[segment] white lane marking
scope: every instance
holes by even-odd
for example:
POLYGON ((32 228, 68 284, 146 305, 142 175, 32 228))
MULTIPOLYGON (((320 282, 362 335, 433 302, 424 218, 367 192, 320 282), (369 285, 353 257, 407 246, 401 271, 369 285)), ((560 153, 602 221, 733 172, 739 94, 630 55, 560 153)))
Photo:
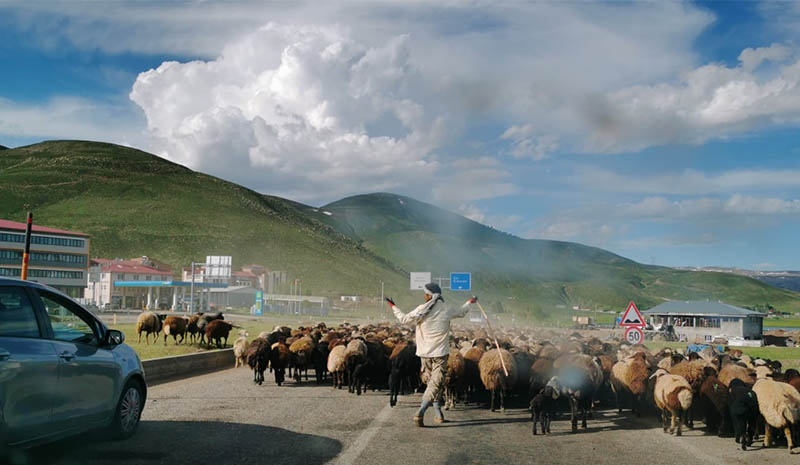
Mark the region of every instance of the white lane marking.
POLYGON ((383 409, 380 411, 369 425, 341 454, 328 464, 333 465, 349 465, 354 463, 377 433, 390 416, 392 411, 392 407, 386 404, 383 409))

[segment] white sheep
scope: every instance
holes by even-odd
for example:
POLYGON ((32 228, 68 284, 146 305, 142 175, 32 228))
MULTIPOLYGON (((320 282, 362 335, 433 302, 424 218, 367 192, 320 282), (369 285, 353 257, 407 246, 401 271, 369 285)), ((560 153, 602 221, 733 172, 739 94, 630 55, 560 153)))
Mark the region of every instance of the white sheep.
POLYGON ((327 362, 327 370, 331 375, 333 382, 333 387, 340 389, 343 387, 344 375, 346 368, 346 357, 345 359, 346 347, 343 345, 336 346, 330 351, 327 362))
POLYGON ((239 338, 237 338, 233 345, 233 350, 235 358, 235 368, 237 368, 244 365, 245 361, 245 354, 249 345, 247 338, 250 334, 245 330, 239 330, 239 338))
POLYGON ((690 409, 693 399, 692 387, 686 379, 681 376, 669 374, 665 369, 658 369, 650 378, 656 378, 654 393, 654 399, 657 406, 662 411, 662 423, 664 432, 668 432, 667 421, 667 412, 671 413, 671 423, 669 429, 670 434, 675 432, 676 436, 681 436, 682 418, 683 414, 690 409))
POLYGON ((752 387, 758 400, 759 410, 766 423, 764 443, 764 447, 770 447, 772 443, 771 427, 784 429, 790 453, 793 447, 792 428, 800 419, 800 393, 790 384, 779 382, 766 378, 758 380, 752 387))

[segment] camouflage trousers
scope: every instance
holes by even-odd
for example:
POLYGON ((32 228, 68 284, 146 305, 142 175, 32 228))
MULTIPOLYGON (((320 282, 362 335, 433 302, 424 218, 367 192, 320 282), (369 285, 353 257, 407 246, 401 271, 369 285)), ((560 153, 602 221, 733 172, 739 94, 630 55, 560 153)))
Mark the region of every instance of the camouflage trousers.
POLYGON ((423 401, 436 402, 443 404, 444 385, 447 369, 448 355, 440 357, 421 357, 422 367, 422 379, 427 381, 427 386, 422 398, 423 401))

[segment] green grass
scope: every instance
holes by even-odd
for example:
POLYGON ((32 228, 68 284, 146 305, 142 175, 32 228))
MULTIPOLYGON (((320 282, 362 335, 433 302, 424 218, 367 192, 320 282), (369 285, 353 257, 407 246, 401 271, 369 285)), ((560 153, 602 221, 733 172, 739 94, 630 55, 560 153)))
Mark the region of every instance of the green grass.
POLYGON ((796 328, 800 329, 800 318, 765 318, 763 321, 763 325, 765 329, 771 327, 779 327, 796 328))
MULTIPOLYGON (((341 294, 377 296, 384 281, 386 295, 395 297, 401 306, 412 309, 421 294, 408 291, 408 271, 430 271, 436 276, 445 276, 452 271, 472 271, 474 290, 487 308, 517 313, 517 318, 560 323, 571 316, 555 305, 622 311, 631 299, 644 310, 667 300, 713 299, 748 307, 771 305, 782 311, 800 311, 800 294, 779 289, 746 277, 720 273, 683 271, 640 264, 603 250, 569 242, 522 239, 496 230, 434 206, 392 194, 373 194, 348 198, 317 209, 285 199, 263 195, 221 179, 198 173, 144 152, 109 144, 75 141, 53 141, 0 152, 0 218, 24 221, 26 209, 35 211, 34 223, 90 233, 92 257, 128 258, 146 255, 173 265, 176 270, 208 255, 232 255, 235 268, 255 262, 274 270, 288 270, 291 279, 301 279, 304 294, 335 297, 341 294)), ((446 293, 446 298, 460 301, 469 294, 446 293)), ((598 321, 610 322, 610 313, 598 321)))
MULTIPOLYGON (((731 349, 740 349, 743 353, 755 358, 756 357, 781 361, 783 365, 783 369, 792 368, 800 369, 800 347, 731 347, 731 349)), ((685 350, 688 343, 678 342, 660 342, 646 341, 645 346, 652 350, 658 350, 664 347, 681 350, 685 350)))

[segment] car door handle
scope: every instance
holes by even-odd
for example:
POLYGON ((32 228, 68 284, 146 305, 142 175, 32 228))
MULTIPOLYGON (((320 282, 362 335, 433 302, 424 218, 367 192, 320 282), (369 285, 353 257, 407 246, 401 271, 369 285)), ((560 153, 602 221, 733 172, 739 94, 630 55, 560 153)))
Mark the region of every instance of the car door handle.
POLYGON ((75 354, 65 351, 60 354, 59 353, 59 358, 60 358, 66 361, 70 361, 74 359, 76 355, 75 354))
POLYGON ((5 361, 9 359, 11 354, 7 351, 2 349, 0 349, 0 361, 5 361))

